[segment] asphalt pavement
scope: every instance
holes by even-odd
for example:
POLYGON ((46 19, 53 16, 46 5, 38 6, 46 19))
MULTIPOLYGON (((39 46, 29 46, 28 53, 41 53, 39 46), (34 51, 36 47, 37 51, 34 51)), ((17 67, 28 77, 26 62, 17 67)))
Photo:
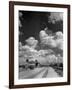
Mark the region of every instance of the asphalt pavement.
POLYGON ((54 77, 59 77, 58 73, 51 67, 43 67, 39 68, 36 68, 32 70, 30 70, 30 69, 19 72, 19 79, 26 79, 39 78, 47 78, 51 77, 49 78, 54 77))

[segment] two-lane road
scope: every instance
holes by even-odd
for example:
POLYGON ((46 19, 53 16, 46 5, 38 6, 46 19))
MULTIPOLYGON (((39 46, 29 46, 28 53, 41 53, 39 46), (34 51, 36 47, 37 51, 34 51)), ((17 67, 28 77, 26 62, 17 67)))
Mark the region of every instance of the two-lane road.
POLYGON ((28 70, 30 69, 19 72, 19 79, 26 79, 29 78, 27 79, 31 78, 29 79, 34 78, 44 78, 55 77, 59 77, 59 76, 55 70, 51 67, 44 67, 40 68, 36 68, 32 70, 28 70))

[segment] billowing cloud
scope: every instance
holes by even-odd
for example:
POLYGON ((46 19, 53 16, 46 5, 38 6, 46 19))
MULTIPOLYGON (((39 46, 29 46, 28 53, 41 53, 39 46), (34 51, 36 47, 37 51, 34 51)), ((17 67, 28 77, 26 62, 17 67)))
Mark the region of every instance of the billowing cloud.
POLYGON ((39 50, 38 52, 39 56, 46 56, 54 53, 53 50, 49 49, 47 50, 39 50))
POLYGON ((59 32, 56 32, 56 35, 57 39, 63 39, 63 35, 61 31, 57 31, 59 32))
POLYGON ((23 57, 21 61, 20 62, 22 65, 24 61, 25 63, 26 59, 29 59, 30 62, 30 60, 33 61, 37 60, 40 64, 45 65, 51 64, 52 62, 52 64, 55 63, 62 62, 62 59, 60 55, 56 56, 54 55, 53 50, 50 49, 46 50, 43 49, 42 51, 42 49, 38 51, 31 47, 27 45, 23 45, 25 46, 22 46, 22 52, 19 53, 22 54, 22 58, 23 57), (23 58, 24 58, 24 59, 23 60, 23 58))
POLYGON ((63 13, 61 12, 51 12, 49 17, 49 21, 47 22, 52 22, 54 25, 56 21, 58 21, 63 20, 63 13))
POLYGON ((47 35, 45 31, 40 31, 40 36, 41 44, 46 45, 53 47, 57 47, 56 46, 55 40, 53 40, 53 36, 49 36, 48 33, 47 35), (41 32, 42 32, 42 33, 41 34, 41 32))
POLYGON ((19 47, 21 47, 21 50, 19 55, 24 57, 24 61, 27 59, 31 60, 35 60, 35 57, 36 59, 38 55, 38 51, 35 49, 38 43, 37 39, 36 41, 34 37, 30 37, 26 40, 26 44, 22 46, 21 42, 19 43, 19 47))
POLYGON ((57 39, 56 42, 58 50, 59 49, 63 50, 63 39, 57 39))
POLYGON ((38 40, 34 40, 36 39, 34 37, 30 37, 26 40, 26 44, 31 47, 33 48, 37 48, 36 47, 38 43, 38 40))
POLYGON ((40 39, 48 37, 48 33, 47 35, 46 33, 43 29, 41 32, 40 30, 40 39))
POLYGON ((25 51, 35 52, 36 54, 37 50, 33 49, 33 48, 27 45, 25 45, 21 48, 25 51))
POLYGON ((58 62, 58 58, 53 54, 49 54, 51 55, 43 56, 39 56, 37 60, 39 60, 37 61, 41 63, 39 64, 46 65, 53 63, 51 64, 56 63, 58 62))
POLYGON ((38 54, 37 50, 36 50, 33 48, 27 45, 24 45, 22 48, 22 53, 23 51, 24 58, 31 59, 34 57, 36 57, 38 54))
POLYGON ((63 36, 62 32, 58 31, 58 33, 57 31, 55 36, 50 35, 52 36, 48 35, 45 31, 40 31, 39 37, 40 35, 41 44, 45 46, 45 45, 50 47, 53 48, 57 48, 62 50, 63 48, 63 36))
POLYGON ((22 46, 22 52, 19 53, 22 54, 24 58, 24 60, 29 59, 30 60, 34 60, 32 61, 38 60, 40 63, 45 62, 46 64, 47 60, 46 57, 49 55, 53 54, 53 50, 50 49, 46 50, 43 49, 39 50, 39 51, 27 45, 23 45, 25 46, 22 46))
POLYGON ((34 37, 29 37, 26 41, 25 39, 26 44, 23 46, 21 42, 19 44, 19 48, 21 48, 20 52, 19 50, 19 55, 22 56, 22 62, 26 61, 26 59, 28 59, 32 61, 33 59, 33 61, 37 60, 39 62, 44 65, 45 64, 46 65, 51 63, 55 63, 60 62, 57 60, 60 60, 62 62, 63 59, 62 58, 60 55, 56 56, 53 50, 52 50, 53 48, 58 49, 57 48, 61 50, 64 48, 62 48, 63 46, 63 36, 62 32, 59 31, 57 32, 53 35, 48 35, 45 30, 41 30, 43 31, 40 31, 39 35, 40 37, 40 41, 42 45, 47 46, 51 48, 52 48, 52 49, 42 49, 42 48, 38 50, 36 50, 36 47, 38 43, 38 39, 37 41, 34 37))

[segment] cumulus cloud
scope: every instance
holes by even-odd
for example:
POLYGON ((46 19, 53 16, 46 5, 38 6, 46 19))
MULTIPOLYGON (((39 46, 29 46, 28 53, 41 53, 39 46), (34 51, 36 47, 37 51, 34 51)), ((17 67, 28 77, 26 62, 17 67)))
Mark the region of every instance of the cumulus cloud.
POLYGON ((56 42, 58 50, 59 49, 63 50, 63 39, 57 39, 56 42))
POLYGON ((61 12, 51 12, 49 17, 49 21, 47 22, 52 22, 54 25, 56 21, 58 21, 63 20, 63 13, 61 12))
MULTIPOLYGON (((30 37, 26 40, 25 41, 26 43, 23 47, 21 41, 19 44, 19 49, 20 47, 22 51, 20 51, 20 56, 21 56, 25 59, 21 59, 25 61, 26 59, 33 60, 33 61, 38 60, 38 62, 40 62, 42 64, 46 64, 46 65, 50 63, 54 63, 58 62, 58 58, 60 60, 62 60, 61 56, 58 55, 58 56, 55 55, 53 50, 51 49, 45 49, 47 50, 43 49, 37 50, 36 49, 38 43, 38 39, 37 41, 34 37, 30 37)), ((39 35, 40 37, 40 41, 42 45, 51 47, 52 48, 57 48, 61 50, 63 49, 62 46, 63 48, 62 44, 63 46, 63 36, 62 32, 59 31, 54 34, 56 35, 48 35, 45 30, 41 30, 43 31, 40 31, 39 35)))
POLYGON ((57 57, 57 63, 63 63, 63 56, 62 58, 60 54, 58 54, 57 57))
POLYGON ((56 35, 57 39, 63 39, 63 35, 61 31, 57 31, 59 32, 56 32, 56 35))
POLYGON ((26 44, 22 46, 21 41, 19 44, 19 48, 21 48, 20 53, 19 51, 20 56, 23 56, 24 58, 24 60, 29 59, 30 61, 30 59, 34 60, 32 59, 36 60, 35 59, 38 55, 38 51, 35 49, 38 43, 38 40, 34 40, 36 39, 33 37, 29 37, 26 41, 25 39, 26 44))
POLYGON ((37 48, 36 47, 38 43, 38 39, 37 41, 34 37, 30 37, 26 40, 25 40, 27 45, 33 48, 37 48))
POLYGON ((39 50, 38 52, 39 56, 46 56, 54 53, 53 50, 50 49, 46 50, 42 49, 44 50, 39 50))
POLYGON ((43 63, 49 62, 46 60, 48 59, 47 56, 53 54, 53 50, 49 49, 48 50, 40 49, 42 50, 37 50, 33 48, 28 45, 24 45, 23 47, 22 45, 22 52, 19 53, 22 54, 24 58, 24 61, 27 59, 35 61, 36 60, 38 60, 38 62, 43 63))
POLYGON ((39 56, 37 60, 39 60, 37 61, 41 63, 39 64, 46 65, 53 63, 51 64, 56 63, 58 62, 58 58, 53 54, 49 54, 51 55, 43 56, 39 56))
POLYGON ((36 54, 37 50, 33 49, 33 48, 27 45, 25 45, 21 48, 25 51, 35 52, 36 54))
POLYGON ((38 51, 31 47, 27 45, 23 45, 25 46, 22 46, 22 50, 24 57, 25 58, 29 59, 33 59, 33 58, 37 57, 38 53, 38 51))
POLYGON ((63 36, 62 32, 58 31, 58 33, 57 31, 55 36, 50 35, 52 36, 48 35, 45 31, 40 31, 39 37, 40 35, 41 44, 45 46, 45 45, 50 47, 53 48, 57 48, 62 50, 63 48, 63 36), (55 37, 56 37, 56 38, 55 39, 55 37))
POLYGON ((48 33, 47 35, 46 33, 43 29, 41 32, 40 30, 40 39, 43 38, 44 38, 48 37, 48 33))
POLYGON ((60 55, 56 56, 55 57, 54 53, 52 49, 45 50, 43 49, 39 50, 39 51, 27 45, 23 45, 25 46, 22 46, 22 53, 21 53, 24 58, 24 59, 21 60, 27 61, 25 60, 28 59, 29 59, 30 62, 30 60, 33 61, 38 60, 36 61, 40 62, 40 64, 46 65, 49 64, 53 63, 51 64, 55 63, 60 62, 60 59, 62 62, 62 59, 60 55), (59 60, 59 61, 58 62, 58 60, 59 60))
POLYGON ((53 53, 53 50, 50 49, 46 50, 41 50, 43 49, 39 50, 39 51, 27 45, 23 45, 25 46, 22 46, 22 51, 25 53, 23 54, 28 56, 26 57, 33 57, 31 58, 35 57, 33 58, 37 57, 36 58, 40 56, 45 56, 53 53))
POLYGON ((56 44, 54 39, 53 41, 53 36, 49 36, 48 33, 47 35, 45 31, 40 31, 40 36, 41 44, 46 45, 53 46, 51 47, 56 47, 56 44))
POLYGON ((61 31, 56 32, 56 36, 55 34, 56 40, 55 41, 57 45, 57 48, 63 50, 63 35, 61 31))

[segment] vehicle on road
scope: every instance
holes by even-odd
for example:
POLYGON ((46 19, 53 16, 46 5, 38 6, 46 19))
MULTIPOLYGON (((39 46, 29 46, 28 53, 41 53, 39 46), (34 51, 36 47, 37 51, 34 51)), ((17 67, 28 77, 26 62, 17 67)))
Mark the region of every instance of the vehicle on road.
POLYGON ((23 63, 23 65, 18 66, 21 67, 25 69, 33 69, 39 66, 40 64, 37 60, 33 61, 32 60, 30 61, 27 59, 25 63, 23 63))

